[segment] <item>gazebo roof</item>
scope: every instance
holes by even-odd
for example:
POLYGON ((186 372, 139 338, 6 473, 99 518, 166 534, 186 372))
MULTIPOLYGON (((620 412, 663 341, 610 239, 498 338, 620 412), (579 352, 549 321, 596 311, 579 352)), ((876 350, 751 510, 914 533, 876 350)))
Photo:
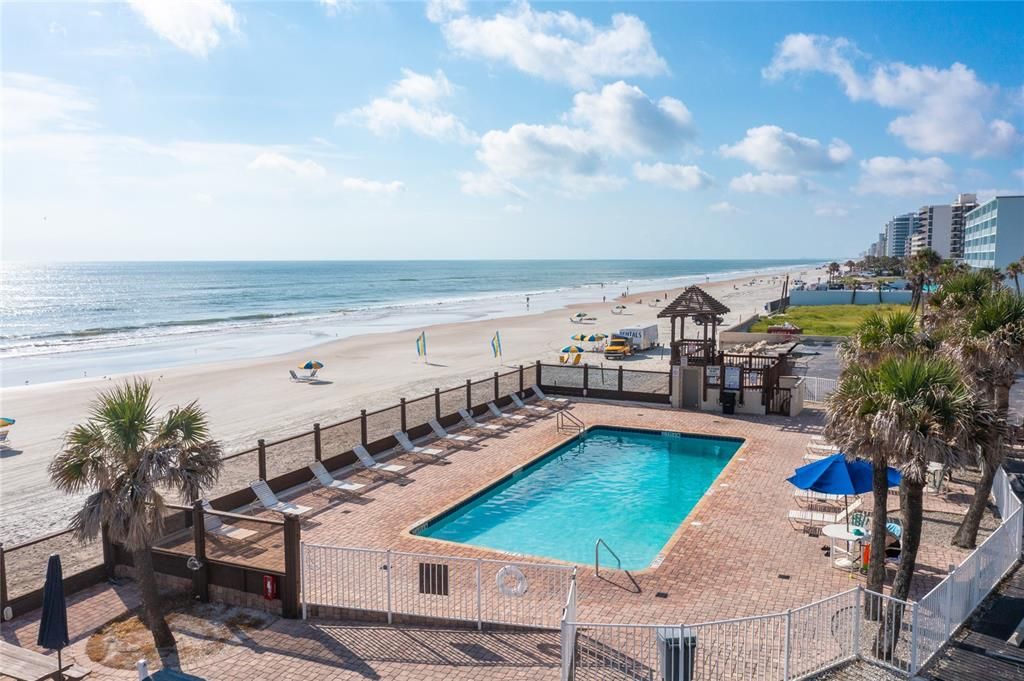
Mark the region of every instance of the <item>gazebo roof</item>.
POLYGON ((666 318, 705 315, 711 317, 728 313, 730 309, 697 286, 689 286, 681 294, 658 313, 657 318, 666 318))

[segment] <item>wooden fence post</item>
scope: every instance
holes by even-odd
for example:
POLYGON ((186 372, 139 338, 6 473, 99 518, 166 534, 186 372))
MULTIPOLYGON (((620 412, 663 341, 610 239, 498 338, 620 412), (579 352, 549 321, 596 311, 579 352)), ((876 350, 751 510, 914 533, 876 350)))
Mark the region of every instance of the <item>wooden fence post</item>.
POLYGON ((518 370, 519 386, 519 394, 521 398, 523 396, 524 388, 524 367, 521 363, 518 370))
POLYGON ((494 377, 494 399, 496 402, 499 398, 499 372, 495 371, 493 375, 494 377))
POLYGON ((434 396, 435 416, 436 420, 440 421, 441 417, 441 408, 440 389, 435 387, 434 396))
POLYGON ((365 446, 367 443, 367 414, 365 409, 361 409, 360 414, 360 422, 361 432, 360 436, 361 440, 361 444, 365 446))
POLYGON ((586 397, 589 385, 589 364, 584 362, 583 367, 583 396, 586 397))
POLYGON ((0 620, 4 620, 3 611, 7 608, 8 600, 8 595, 6 569, 5 553, 2 542, 0 542, 0 620))
POLYGON ((401 432, 408 432, 407 423, 406 400, 405 396, 400 399, 400 414, 401 432))
POLYGON ((537 359, 535 366, 535 384, 541 387, 542 383, 542 374, 541 361, 537 359))
POLYGON ((322 448, 321 427, 319 423, 313 423, 314 447, 314 459, 318 462, 322 460, 322 448))
POLYGON ((204 603, 209 602, 209 590, 208 569, 206 557, 206 542, 203 504, 201 500, 196 500, 193 504, 193 521, 194 555, 199 564, 197 569, 192 570, 193 597, 197 600, 204 603))
POLYGON ((617 389, 619 393, 623 392, 624 386, 624 373, 623 366, 620 364, 617 370, 617 389))
POLYGON ((264 439, 258 439, 258 476, 260 480, 266 480, 267 473, 266 454, 266 445, 264 439))
POLYGON ((300 606, 299 599, 300 590, 301 550, 301 529, 298 515, 285 514, 284 521, 284 583, 281 590, 282 612, 283 617, 290 619, 298 619, 300 615, 300 606))
POLYGON ((472 411, 473 406, 472 401, 472 391, 471 387, 472 383, 470 379, 466 379, 466 395, 467 411, 473 412, 472 411))

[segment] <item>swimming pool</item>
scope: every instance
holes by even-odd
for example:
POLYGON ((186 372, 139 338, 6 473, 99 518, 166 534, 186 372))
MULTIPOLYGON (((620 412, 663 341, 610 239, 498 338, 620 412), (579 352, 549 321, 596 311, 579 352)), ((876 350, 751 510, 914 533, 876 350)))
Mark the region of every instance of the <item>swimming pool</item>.
MULTIPOLYGON (((736 439, 596 426, 415 530, 413 534, 511 552, 586 564, 593 563, 595 540, 602 538, 619 556, 625 569, 635 570, 647 568, 744 441, 736 439)), ((601 560, 615 568, 616 562, 605 552, 601 560)))

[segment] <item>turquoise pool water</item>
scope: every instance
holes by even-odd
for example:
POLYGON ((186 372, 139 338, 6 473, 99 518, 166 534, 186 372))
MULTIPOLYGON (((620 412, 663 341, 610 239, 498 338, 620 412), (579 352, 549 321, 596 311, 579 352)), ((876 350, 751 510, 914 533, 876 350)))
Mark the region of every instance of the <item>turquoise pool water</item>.
MULTIPOLYGON (((595 542, 600 536, 619 555, 624 569, 637 570, 647 568, 740 446, 741 439, 706 437, 596 426, 551 453, 417 529, 418 535, 518 553, 592 565, 595 542)), ((602 548, 602 563, 615 568, 615 562, 602 548)))

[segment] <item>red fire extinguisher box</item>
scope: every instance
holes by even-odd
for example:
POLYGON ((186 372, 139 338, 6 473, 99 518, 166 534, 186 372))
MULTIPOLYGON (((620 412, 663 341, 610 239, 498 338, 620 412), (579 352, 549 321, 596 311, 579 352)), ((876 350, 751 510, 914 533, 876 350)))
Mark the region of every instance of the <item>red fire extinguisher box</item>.
POLYGON ((278 590, 277 577, 273 575, 263 575, 263 597, 267 600, 274 600, 278 598, 278 590))

